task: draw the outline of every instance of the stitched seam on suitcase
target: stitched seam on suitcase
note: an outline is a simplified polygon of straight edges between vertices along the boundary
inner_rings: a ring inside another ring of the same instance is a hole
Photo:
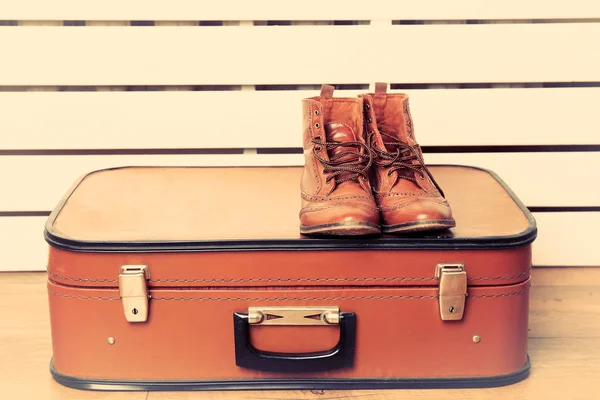
[[[259,278],[237,279],[233,278],[229,279],[222,279],[218,278],[212,279],[168,279],[150,280],[150,282],[155,283],[202,282],[221,282],[225,283],[242,282],[299,282],[310,281],[308,282],[319,281],[430,281],[437,280],[436,278],[414,277],[357,277],[353,278]],[[90,282],[117,282],[117,280],[107,279],[73,278],[59,275],[51,271],[46,271],[51,275],[60,279],[73,281]],[[528,275],[531,269],[515,275],[494,277],[471,277],[467,279],[471,281],[483,280],[510,279]]]
[[[361,296],[339,297],[323,297],[301,298],[253,298],[251,297],[243,298],[185,298],[181,297],[177,298],[159,298],[151,297],[151,300],[183,301],[187,300],[196,301],[266,301],[270,300],[283,301],[310,300],[316,300],[320,301],[329,300],[380,300],[403,299],[432,299],[439,298],[439,295],[423,296],[397,295],[399,296]],[[56,296],[77,299],[102,300],[120,300],[120,298],[109,298],[94,296],[83,296],[71,295],[59,293],[49,290],[49,293]],[[496,294],[468,295],[468,297],[475,298],[485,298],[506,297],[518,295],[522,294],[529,290],[529,286],[521,291],[516,292]]]
[[[94,296],[84,296],[72,295],[60,293],[55,292],[51,290],[48,290],[49,293],[56,296],[68,298],[78,299],[99,300],[120,300],[120,298],[113,298]]]
[[[115,279],[100,279],[80,278],[74,278],[70,277],[62,276],[53,272],[47,269],[47,273],[50,275],[60,279],[73,281],[88,282],[115,282],[119,281]]]
[[[475,295],[471,295],[468,297],[475,298],[488,298],[505,297],[523,294],[524,293],[528,291],[530,287],[530,285],[528,285],[528,286],[520,291],[516,292],[507,293],[493,294]]]
[[[309,301],[316,300],[320,301],[331,300],[377,300],[400,299],[427,299],[425,298],[434,299],[440,297],[436,295],[428,296],[423,296],[399,295],[397,296],[360,296],[338,297],[323,297],[301,298],[250,298],[252,297],[244,298],[152,298],[152,300],[187,300],[210,301],[268,301],[268,300],[285,301],[307,300]]]
[[[271,300],[280,301],[297,301],[301,300],[312,301],[326,301],[349,300],[383,300],[406,299],[436,299],[440,297],[437,294],[432,296],[364,296],[342,297],[335,297],[327,298],[329,297],[301,298],[152,298],[152,300],[160,300],[177,301],[181,300],[202,301],[267,301]],[[529,289],[525,289],[521,291],[511,293],[488,295],[473,295],[467,297],[478,298],[508,297],[511,296],[519,295],[527,291]]]
[[[228,301],[245,300],[260,301],[275,300],[279,301],[310,300],[377,300],[402,299],[435,299],[440,297],[437,295],[425,296],[397,295],[395,296],[361,296],[339,297],[324,297],[302,298],[153,298],[153,300],[205,300]],[[495,294],[469,295],[467,297],[476,298],[481,298],[508,297],[522,294],[528,291],[531,285],[529,285],[520,291],[507,293]]]

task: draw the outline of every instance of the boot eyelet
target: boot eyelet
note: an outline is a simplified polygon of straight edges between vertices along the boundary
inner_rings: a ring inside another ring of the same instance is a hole
[[[320,124],[318,123],[316,123],[315,126],[318,130],[320,128]]]
[[[424,180],[425,178],[424,174],[420,174],[419,176],[421,180]]]
[[[369,130],[369,134],[373,134],[375,132],[373,130]]]
[[[365,107],[366,110],[369,110],[370,109],[370,105],[368,104],[366,104]]]
[[[367,118],[367,122],[370,123],[372,122],[371,118]]]
[[[319,111],[317,110],[315,110],[314,113],[317,117],[319,115]]]

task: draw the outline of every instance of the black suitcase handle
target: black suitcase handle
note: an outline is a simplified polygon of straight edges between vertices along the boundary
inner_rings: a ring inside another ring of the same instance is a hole
[[[354,361],[356,338],[356,314],[349,312],[344,312],[339,314],[340,337],[336,346],[329,350],[319,352],[303,353],[283,353],[263,351],[255,348],[250,343],[248,317],[247,313],[234,313],[234,329],[236,365],[240,367],[263,371],[290,373],[328,371],[352,366]]]

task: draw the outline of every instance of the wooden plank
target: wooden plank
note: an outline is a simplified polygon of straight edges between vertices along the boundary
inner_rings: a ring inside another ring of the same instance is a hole
[[[600,212],[556,212],[552,213],[534,213],[539,231],[537,239],[534,243],[533,264],[540,266],[566,266],[571,265],[600,267],[600,251],[598,251],[598,226],[600,226]]]
[[[125,3],[114,0],[82,3],[76,0],[55,0],[51,2],[40,0],[23,0],[3,5],[0,14],[0,19],[17,20],[33,19],[78,20],[271,20],[360,20],[383,19],[500,19],[567,18],[600,18],[600,6],[593,0],[574,0],[567,3],[532,0],[524,3],[517,0],[510,0],[485,4],[478,0],[457,0],[450,2],[442,0],[434,0],[414,2],[403,0],[391,2],[383,0],[373,0],[366,8],[364,2],[356,1],[332,0],[325,2],[314,0],[308,0],[301,2],[283,2],[276,0],[255,0],[251,2],[240,0],[228,0],[216,2],[209,7],[202,3],[192,0],[173,0],[167,3],[156,0],[131,0]]]
[[[537,266],[600,266],[600,252],[591,250],[595,244],[597,227],[600,222],[600,212],[591,212],[573,213],[565,212],[563,213],[535,213],[534,215],[538,221],[539,235],[533,245],[533,264]],[[45,269],[47,258],[47,245],[43,237],[43,231],[46,217],[0,217],[0,252],[3,256],[3,261],[0,265],[0,271],[39,271]]]
[[[185,165],[204,166],[262,166],[266,165],[281,166],[293,164],[299,165],[302,155],[250,155],[239,154],[235,155],[154,155],[70,156],[16,156],[0,157],[0,171],[9,171],[13,168],[18,168],[18,173],[0,175],[0,187],[6,188],[0,199],[0,211],[23,211],[30,210],[47,211],[53,209],[55,205],[62,197],[67,189],[82,175],[95,170],[127,165],[150,166],[154,165],[175,166]]]
[[[301,99],[318,95],[318,91],[300,90],[296,91],[209,91],[93,92],[0,92],[0,130],[5,133],[0,139],[0,149],[63,149],[196,148],[250,148],[301,147]],[[411,110],[419,142],[425,146],[525,145],[555,145],[600,144],[600,123],[596,110],[600,97],[600,88],[547,88],[541,89],[437,89],[404,91],[410,96]],[[341,90],[334,93],[340,97],[355,97],[361,92]],[[265,114],[270,116],[265,124]]]
[[[114,393],[72,390],[58,384],[50,377],[49,366],[52,355],[47,293],[45,286],[45,274],[40,273],[30,274],[5,274],[0,274],[0,320],[0,350],[3,354],[3,361],[0,365],[0,392],[3,398],[74,400],[123,400],[127,399],[138,400],[146,399],[146,393]]]
[[[229,166],[302,166],[304,162],[303,154],[249,154],[211,155],[94,155],[40,156],[0,156],[0,171],[13,171],[0,175],[0,186],[4,189],[0,201],[0,211],[50,211],[65,192],[79,176],[92,171],[105,168],[134,165],[162,165]],[[425,161],[429,164],[459,164],[489,169],[497,174],[516,194],[526,206],[600,206],[600,193],[595,186],[590,184],[595,178],[594,173],[600,170],[600,157],[598,152],[586,152],[580,153],[565,152],[561,153],[459,153],[425,154]],[[575,166],[578,172],[574,174],[572,169],[564,166]],[[568,190],[562,189],[568,181]]]
[[[529,325],[530,329],[529,337],[589,337],[600,338],[600,286],[590,287],[533,287],[530,296],[530,318]],[[558,317],[568,323],[555,324]]]
[[[581,286],[589,287],[600,286],[600,268],[590,267],[583,267],[579,268],[573,267],[540,267],[534,269],[532,273],[532,286],[548,287]]]
[[[0,85],[224,85],[351,83],[368,83],[378,80],[400,83],[600,81],[600,40],[600,23],[561,23],[555,24],[535,24],[348,26],[260,26],[200,27],[179,26],[123,27],[0,27],[0,50],[4,60],[0,65]],[[338,62],[324,62],[319,47],[311,43],[335,43],[335,54],[347,55],[343,69]],[[385,62],[376,62],[376,72],[356,60],[355,54],[384,56]],[[391,51],[389,43],[401,43],[402,51]],[[40,60],[44,60],[44,68],[39,68]],[[562,60],[556,63],[557,53]],[[406,62],[406,55],[410,55],[410,62]]]
[[[3,261],[0,265],[0,271],[42,271],[46,269],[48,253],[47,246],[44,240],[43,232],[46,219],[45,217],[0,217],[0,253],[3,254]]]
[[[528,207],[539,206],[600,206],[600,191],[594,186],[589,184],[593,178],[594,171],[600,171],[600,152],[579,153],[571,152],[558,153],[459,153],[425,154],[425,161],[429,164],[457,164],[474,166],[494,171],[516,194]],[[590,167],[589,171],[581,170],[576,174],[564,165],[579,165],[583,168]],[[558,182],[570,183],[567,191],[556,186]]]
[[[3,399],[43,399],[66,400],[143,400],[147,398],[147,392],[122,393],[102,392],[69,389],[55,382],[50,375],[49,368],[52,352],[51,333],[49,319],[48,297],[45,285],[46,277],[43,273],[5,273],[0,275],[0,346],[3,356],[3,361],[0,365],[0,392]]]
[[[555,338],[529,338],[529,351],[533,366],[529,377],[520,383],[493,389],[411,390],[288,391],[231,391],[206,393],[207,397],[223,399],[312,399],[353,398],[382,400],[404,398],[445,400],[459,398],[489,400],[527,399],[534,400],[561,400],[566,399],[593,400],[597,399],[597,377],[600,373],[600,340],[596,337],[578,337],[562,336]],[[45,286],[46,275],[41,273],[0,274],[0,304],[18,304],[18,307],[0,307],[0,351],[5,362],[0,363],[0,387],[5,398],[42,399],[50,398],[55,399],[191,399],[205,394],[188,392],[116,393],[81,391],[68,389],[52,381],[48,371],[48,363],[52,354],[47,295]],[[589,327],[589,332],[598,332],[597,310],[589,309],[589,298],[583,298],[570,288],[558,288],[552,293],[536,293],[539,288],[532,288],[532,297],[534,305],[554,296],[561,299],[569,298],[569,309],[574,310],[579,317],[562,309],[553,313],[549,303],[547,315],[551,324],[545,324],[551,331],[561,326],[574,325],[573,330]],[[534,322],[540,312],[536,305],[531,311]],[[533,327],[543,328],[543,324],[533,323]]]

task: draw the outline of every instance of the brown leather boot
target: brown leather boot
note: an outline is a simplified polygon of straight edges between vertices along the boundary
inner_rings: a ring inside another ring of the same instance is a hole
[[[363,136],[363,101],[359,98],[333,98],[334,86],[323,85],[320,96],[303,99],[303,142],[305,162],[301,183],[301,191],[300,232],[304,234],[335,235],[364,235],[380,233],[379,212],[372,193],[368,175],[372,162],[372,156]]]
[[[425,165],[421,149],[415,138],[408,96],[400,93],[387,94],[387,83],[377,83],[375,92],[358,96],[364,100],[365,128],[368,134],[368,142],[374,154],[371,178],[376,200],[381,212],[382,233],[406,233],[431,230],[439,230],[454,227],[455,223],[450,206],[443,192]]]

